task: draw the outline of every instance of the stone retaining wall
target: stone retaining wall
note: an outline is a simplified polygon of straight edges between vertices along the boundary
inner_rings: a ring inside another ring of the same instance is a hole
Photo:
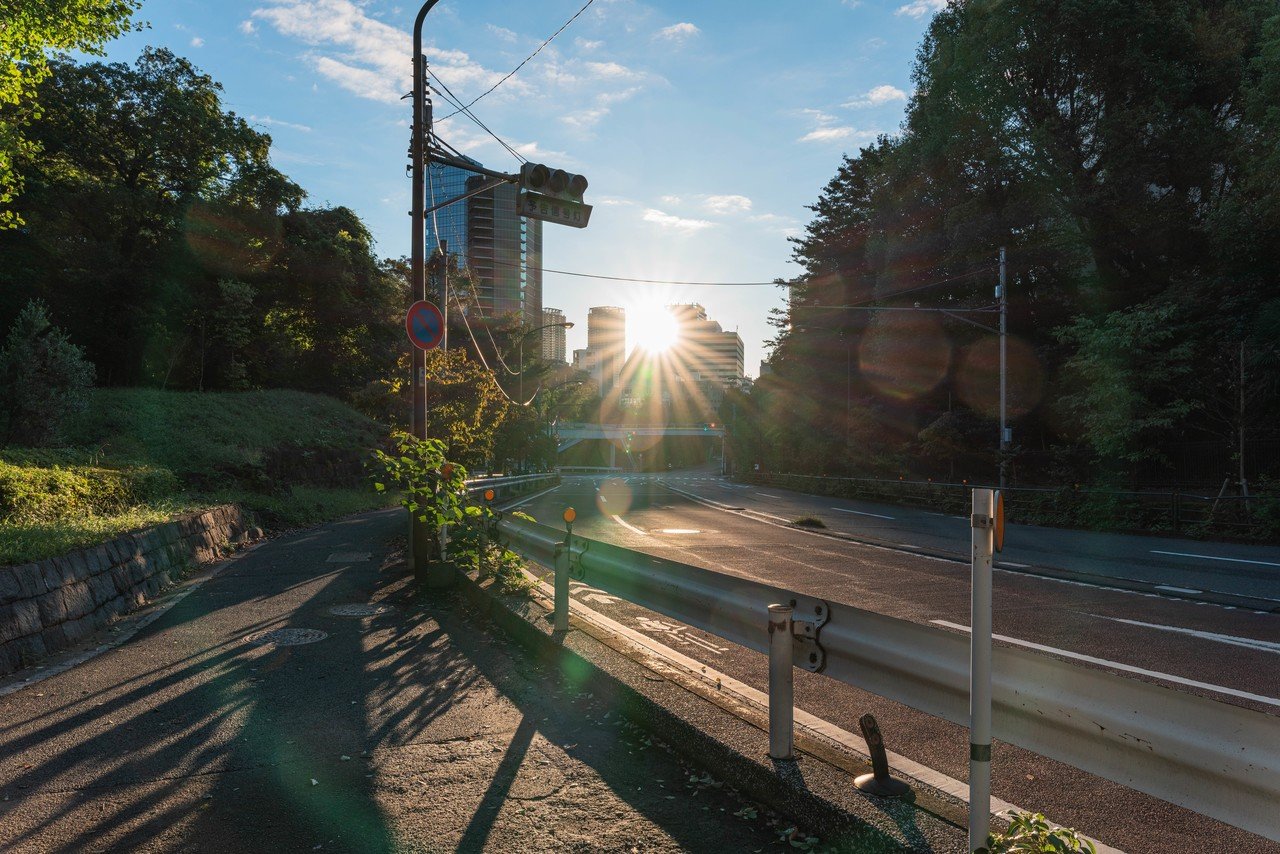
[[[99,546],[21,566],[0,567],[0,676],[30,665],[49,653],[75,645],[108,624],[115,617],[139,607],[194,566],[222,558],[227,544],[244,536],[247,525],[238,506],[226,505],[122,536]]]

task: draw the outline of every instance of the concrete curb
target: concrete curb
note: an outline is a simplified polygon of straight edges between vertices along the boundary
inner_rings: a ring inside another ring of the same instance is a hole
[[[967,852],[967,834],[964,829],[965,805],[957,799],[914,781],[915,801],[882,800],[863,795],[853,787],[853,778],[871,769],[864,759],[797,732],[797,762],[775,762],[767,757],[768,737],[758,710],[717,695],[716,688],[643,661],[622,638],[611,638],[573,615],[568,634],[553,633],[550,618],[551,602],[536,588],[530,597],[503,596],[473,573],[460,573],[462,591],[476,607],[536,656],[583,680],[584,690],[607,697],[620,712],[669,744],[677,753],[754,800],[795,821],[840,851],[866,851]]]

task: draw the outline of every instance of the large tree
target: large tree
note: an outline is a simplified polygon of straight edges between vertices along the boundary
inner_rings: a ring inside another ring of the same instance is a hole
[[[39,146],[25,135],[25,124],[41,114],[41,103],[35,96],[37,86],[48,74],[48,52],[75,50],[96,54],[104,43],[128,30],[131,15],[140,5],[140,0],[1,0],[0,5],[0,96],[0,228],[10,228],[22,222],[11,207],[22,186],[21,171],[14,167],[17,160],[29,158],[38,152]]]

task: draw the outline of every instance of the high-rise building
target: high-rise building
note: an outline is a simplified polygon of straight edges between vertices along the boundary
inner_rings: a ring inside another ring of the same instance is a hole
[[[526,324],[536,325],[542,322],[542,234],[540,221],[526,219],[517,215],[518,191],[514,185],[503,184],[444,207],[426,216],[426,237],[428,254],[439,240],[446,241],[449,254],[474,276],[480,311],[488,316],[519,313]],[[487,178],[451,165],[432,164],[428,172],[428,207],[477,189]],[[481,165],[475,160],[463,158],[474,165]]]
[[[667,307],[677,322],[677,342],[672,348],[672,363],[690,380],[712,382],[724,386],[739,383],[744,375],[744,346],[737,331],[725,331],[718,322],[707,319],[705,308],[699,304],[680,304]]]
[[[541,333],[541,356],[544,361],[558,363],[566,363],[566,341],[565,316],[562,310],[555,308],[543,308],[541,322],[543,326]]]
[[[588,316],[588,350],[592,351],[597,374],[597,380],[602,395],[608,395],[617,383],[621,375],[626,353],[625,342],[625,312],[621,307],[603,306],[590,308]]]

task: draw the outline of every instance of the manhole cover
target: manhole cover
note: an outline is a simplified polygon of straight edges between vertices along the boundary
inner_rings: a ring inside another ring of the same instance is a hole
[[[258,645],[292,646],[313,643],[327,638],[327,633],[321,630],[297,628],[282,628],[274,630],[256,633],[247,636],[245,641]]]
[[[373,604],[345,604],[331,607],[329,613],[336,616],[355,617],[367,617],[382,614],[392,610],[390,606]]]

